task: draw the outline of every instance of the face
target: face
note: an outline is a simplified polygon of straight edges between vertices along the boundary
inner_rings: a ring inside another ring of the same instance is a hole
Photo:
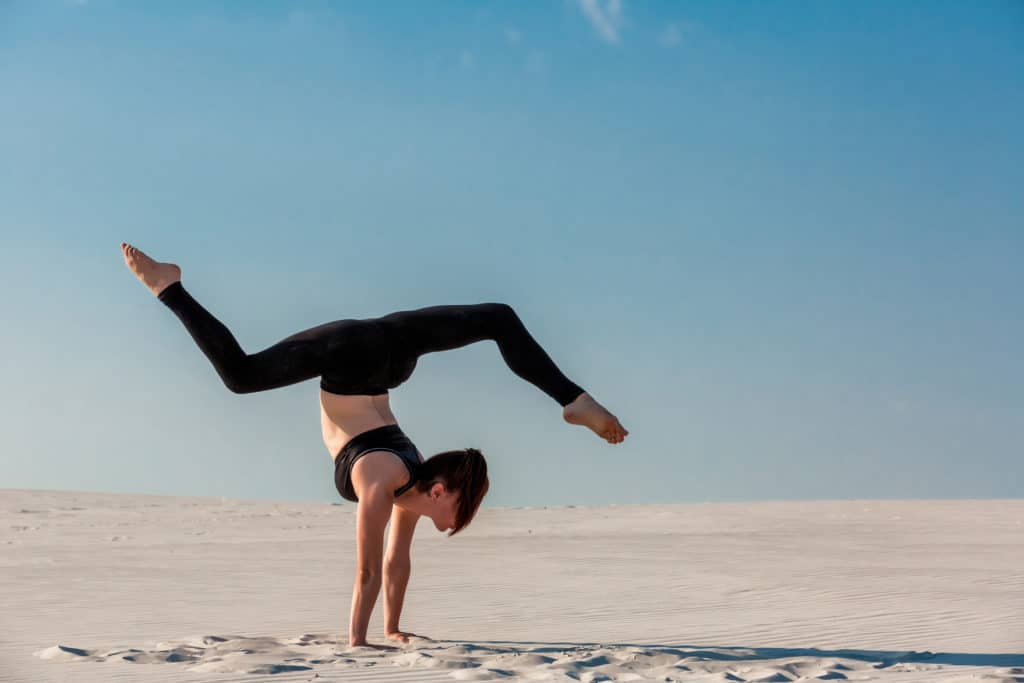
[[[442,483],[435,483],[431,488],[428,494],[431,505],[430,517],[438,531],[445,532],[455,526],[456,503],[458,498],[457,494],[448,491]]]

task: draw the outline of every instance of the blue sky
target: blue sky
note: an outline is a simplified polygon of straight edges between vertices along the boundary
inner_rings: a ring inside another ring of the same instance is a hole
[[[118,245],[123,240],[182,266],[184,284],[252,353],[315,323],[445,303],[508,302],[565,372],[619,416],[631,435],[615,447],[561,420],[558,404],[507,370],[493,342],[423,357],[412,379],[391,394],[398,421],[424,454],[473,445],[489,457],[492,506],[853,498],[1016,498],[1024,473],[1024,325],[1019,311],[1024,251],[1024,93],[1024,6],[1016,2],[551,2],[141,3],[90,1],[0,3],[0,320],[1,411],[0,486],[335,501],[330,457],[320,439],[316,381],[241,397],[228,392],[181,326],[124,268]]]

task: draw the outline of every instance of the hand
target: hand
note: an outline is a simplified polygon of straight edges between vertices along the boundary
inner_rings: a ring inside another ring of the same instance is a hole
[[[386,638],[408,644],[410,637],[421,638],[431,640],[427,637],[409,632],[399,631],[390,631],[386,633]]]

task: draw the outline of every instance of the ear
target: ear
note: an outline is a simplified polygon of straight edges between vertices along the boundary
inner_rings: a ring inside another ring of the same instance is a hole
[[[430,490],[430,494],[432,498],[439,498],[443,495],[445,491],[445,485],[441,482],[434,482]]]

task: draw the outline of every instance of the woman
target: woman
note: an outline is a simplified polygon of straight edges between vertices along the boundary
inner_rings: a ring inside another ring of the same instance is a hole
[[[177,264],[158,262],[127,243],[120,244],[126,265],[156,297],[176,314],[230,391],[237,393],[264,391],[320,376],[321,419],[324,443],[335,462],[335,483],[341,497],[357,503],[357,572],[351,608],[349,644],[366,646],[367,625],[383,580],[386,637],[405,643],[413,634],[399,629],[399,617],[410,572],[410,545],[419,516],[429,516],[437,529],[454,535],[470,523],[489,487],[485,459],[478,449],[469,448],[438,453],[426,461],[401,429],[389,406],[388,392],[410,378],[420,355],[460,347],[487,339],[494,340],[510,369],[548,394],[563,407],[563,417],[568,423],[586,426],[610,443],[620,443],[628,432],[613,415],[562,374],[508,305],[496,303],[438,306],[392,313],[379,318],[338,320],[301,331],[256,354],[246,355],[228,329],[193,299],[180,283],[181,271]],[[383,534],[390,518],[391,524],[386,555]]]

